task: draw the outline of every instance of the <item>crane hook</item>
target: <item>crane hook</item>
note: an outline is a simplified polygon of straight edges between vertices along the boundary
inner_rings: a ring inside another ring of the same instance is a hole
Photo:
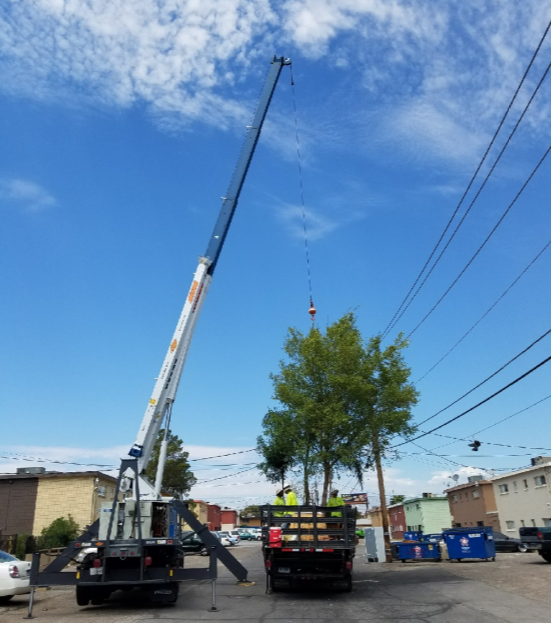
[[[312,322],[314,322],[315,318],[316,311],[317,311],[315,307],[314,306],[312,299],[310,299],[310,308],[308,313],[311,315]]]

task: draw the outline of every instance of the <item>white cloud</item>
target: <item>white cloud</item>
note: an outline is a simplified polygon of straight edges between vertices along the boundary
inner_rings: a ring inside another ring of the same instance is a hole
[[[55,205],[56,201],[46,190],[37,184],[29,180],[15,178],[8,180],[0,180],[0,198],[6,201],[20,206],[27,210],[36,212]]]

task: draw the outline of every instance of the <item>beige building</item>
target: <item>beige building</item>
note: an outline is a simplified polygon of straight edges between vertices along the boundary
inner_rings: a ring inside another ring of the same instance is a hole
[[[493,487],[502,530],[507,535],[515,538],[519,536],[518,528],[525,526],[551,526],[551,494],[550,490],[551,468],[551,457],[537,457],[532,459],[532,466],[492,478]]]
[[[21,534],[31,534],[39,537],[42,530],[58,518],[72,516],[81,529],[91,524],[99,517],[101,504],[113,501],[116,479],[100,472],[48,472],[42,467],[18,468],[16,474],[0,475],[0,535]]]
[[[499,517],[494,492],[493,483],[478,476],[468,477],[470,482],[447,489],[443,492],[447,495],[453,527],[487,526],[491,527],[496,531],[501,531]]]
[[[382,527],[383,523],[382,518],[382,511],[381,507],[372,507],[367,513],[367,518],[371,520],[371,527]]]
[[[99,472],[47,472],[39,475],[32,534],[37,536],[57,518],[71,516],[82,529],[91,524],[98,518],[102,504],[112,502],[114,498],[116,479]]]
[[[208,524],[208,503],[201,500],[192,500],[195,506],[190,509],[202,525]],[[182,525],[182,529],[187,530],[193,530],[188,524],[184,522]]]

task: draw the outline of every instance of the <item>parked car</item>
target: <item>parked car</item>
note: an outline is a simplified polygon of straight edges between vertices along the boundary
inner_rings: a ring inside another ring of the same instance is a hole
[[[500,532],[495,532],[494,530],[493,535],[496,551],[497,552],[526,552],[530,550],[528,546],[519,539],[508,536]]]
[[[254,533],[247,530],[238,530],[241,540],[256,540],[257,538],[255,534]]]
[[[0,604],[8,602],[14,595],[30,593],[29,579],[31,563],[19,560],[13,556],[5,552],[0,550]]]
[[[231,540],[229,539],[227,535],[221,532],[213,532],[219,539],[222,545],[226,547],[230,547],[232,544]]]
[[[181,544],[185,554],[198,553],[203,556],[207,556],[209,553],[208,549],[203,543],[195,532],[191,531],[182,532],[181,539]]]
[[[230,541],[232,546],[238,544],[240,540],[240,537],[236,530],[232,530],[234,531],[219,531],[219,535],[227,537]]]

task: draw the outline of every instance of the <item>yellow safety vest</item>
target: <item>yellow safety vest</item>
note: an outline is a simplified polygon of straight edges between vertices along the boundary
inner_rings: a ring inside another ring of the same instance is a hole
[[[328,501],[327,506],[330,507],[344,506],[345,504],[343,500],[340,496],[336,497],[331,497]],[[330,517],[342,517],[342,512],[332,512]]]

